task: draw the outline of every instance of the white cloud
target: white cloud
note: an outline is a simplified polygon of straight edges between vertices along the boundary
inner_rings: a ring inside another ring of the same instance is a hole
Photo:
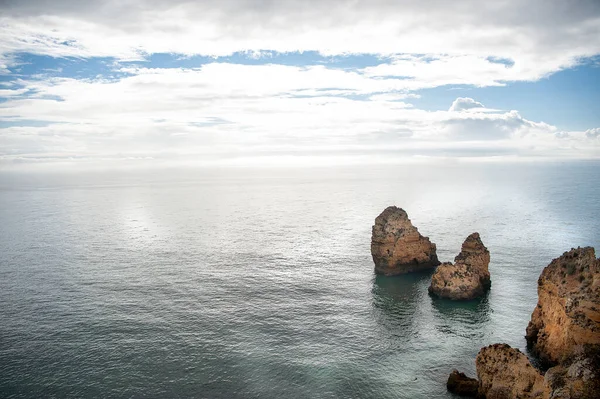
[[[458,112],[466,110],[470,110],[476,108],[486,108],[483,104],[474,100],[475,99],[469,98],[459,97],[454,101],[448,111],[454,112]]]
[[[573,66],[576,62],[576,58],[552,58],[542,55],[536,55],[532,57],[524,53],[515,53],[514,56],[518,59],[512,64],[506,64],[486,55],[468,54],[455,55],[451,54],[432,54],[424,56],[403,55],[390,63],[383,63],[374,67],[365,68],[365,73],[370,76],[410,78],[413,83],[412,88],[435,87],[443,85],[472,85],[480,87],[489,86],[502,86],[511,81],[535,81],[561,69]]]
[[[219,56],[240,52],[269,63],[277,52],[316,51],[324,55],[370,54],[383,57],[380,65],[337,70],[326,66],[246,65],[213,62],[196,69],[127,68],[128,76],[115,80],[55,78],[22,78],[0,87],[0,117],[7,127],[0,129],[0,164],[67,161],[94,162],[101,160],[214,163],[255,159],[285,160],[326,156],[338,160],[436,156],[600,158],[598,128],[580,132],[562,131],[544,123],[527,120],[516,111],[491,110],[472,98],[457,98],[447,111],[427,112],[411,106],[415,90],[451,85],[502,86],[510,82],[539,80],[600,52],[600,3],[592,0],[571,4],[559,0],[434,2],[382,0],[304,0],[140,1],[53,1],[51,5],[45,0],[4,1],[0,23],[0,73],[5,73],[19,61],[15,54],[26,52],[57,57],[114,57],[120,60],[141,60],[154,53]],[[48,127],[26,121],[53,122]]]
[[[588,129],[585,133],[586,137],[590,138],[591,139],[596,139],[600,138],[600,128],[594,128],[592,129]]]
[[[113,0],[77,2],[58,0],[49,5],[46,1],[8,1],[3,3],[3,15],[0,19],[0,55],[23,51],[56,56],[112,56],[122,59],[139,59],[150,53],[174,53],[218,56],[240,51],[263,57],[271,52],[318,51],[323,54],[430,54],[433,59],[429,63],[404,57],[392,64],[373,68],[371,74],[407,76],[431,83],[439,80],[480,85],[500,84],[508,80],[535,80],[561,69],[573,66],[581,58],[600,53],[600,3],[594,0],[580,1],[575,5],[558,0],[483,2],[479,1],[437,2],[381,0],[361,0],[350,2],[339,0],[234,0],[189,2],[184,0],[156,1],[133,0],[125,2]],[[509,67],[498,59],[509,59],[514,63]]]
[[[328,69],[321,66],[308,68],[277,65],[240,65],[216,63],[196,69],[131,69],[132,75],[111,81],[60,78],[41,81],[22,81],[26,89],[36,93],[27,97],[11,96],[0,107],[0,118],[16,126],[0,129],[0,164],[9,165],[70,160],[84,163],[106,161],[132,162],[201,163],[244,162],[251,158],[277,160],[322,157],[341,161],[349,157],[362,162],[366,159],[382,161],[416,156],[489,157],[510,156],[568,158],[600,158],[600,145],[595,129],[584,132],[568,132],[561,138],[553,126],[525,119],[516,111],[495,111],[484,108],[474,99],[458,98],[454,103],[459,110],[470,107],[468,112],[443,111],[427,112],[410,106],[411,95],[405,92],[403,80],[381,79],[350,71]],[[48,126],[26,126],[31,119],[54,122]],[[16,92],[24,88],[6,88]],[[339,93],[353,95],[340,98]],[[334,87],[334,94],[327,90]]]

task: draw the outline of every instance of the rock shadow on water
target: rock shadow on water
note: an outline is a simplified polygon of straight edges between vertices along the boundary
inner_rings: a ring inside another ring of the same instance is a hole
[[[400,275],[391,277],[380,275],[376,275],[373,280],[372,295],[372,302],[375,313],[378,320],[381,324],[390,329],[397,332],[404,331],[411,331],[403,328],[413,326],[415,317],[426,302],[428,297],[427,288],[432,274],[431,270]]]
[[[486,329],[486,327],[491,321],[491,314],[493,310],[490,305],[490,292],[488,291],[481,297],[475,299],[458,301],[432,296],[430,298],[432,308],[438,321],[437,328],[444,333],[449,333],[470,338],[480,338]]]

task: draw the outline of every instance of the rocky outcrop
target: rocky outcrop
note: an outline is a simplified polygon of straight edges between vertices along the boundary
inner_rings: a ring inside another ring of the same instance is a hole
[[[513,348],[506,344],[495,344],[481,349],[476,359],[476,363],[478,380],[471,379],[455,370],[451,373],[447,384],[448,390],[463,396],[491,399],[528,399],[532,398],[541,399],[593,399],[599,397],[600,389],[600,351],[595,347],[582,348],[574,354],[569,362],[550,368],[545,374],[534,368],[527,357],[517,349]],[[475,393],[472,389],[475,383],[477,387]]]
[[[473,378],[468,377],[464,374],[455,369],[450,375],[447,382],[447,389],[451,392],[463,396],[473,397],[477,396],[478,390],[478,380]]]
[[[481,296],[490,288],[490,274],[488,268],[490,260],[490,256],[489,252],[481,240],[479,233],[474,233],[469,235],[462,245],[461,251],[455,258],[455,264],[446,262],[439,266],[433,274],[429,292],[436,296],[456,300],[464,300],[473,299]]]
[[[580,348],[587,345],[600,345],[600,260],[596,260],[594,249],[590,247],[573,249],[553,260],[543,271],[538,281],[538,302],[526,331],[526,338],[533,352],[544,362],[549,365],[566,362]]]
[[[568,362],[551,368],[546,373],[544,377],[546,386],[548,386],[550,393],[549,399],[597,399],[600,395],[600,355],[598,348],[590,347],[578,349]]]
[[[495,344],[481,349],[476,359],[476,363],[479,386],[478,392],[480,396],[489,399],[509,399],[513,398],[532,399],[549,398],[549,390],[545,383],[543,375],[532,366],[527,357],[517,349],[513,348],[506,344]]]
[[[412,224],[406,212],[402,209],[395,206],[389,206],[375,220],[375,224],[372,229],[371,251],[377,274],[394,275],[434,268],[439,264],[436,252],[436,246],[426,237],[422,236]]]
[[[596,259],[594,249],[588,247],[574,249],[553,260],[543,271],[538,281],[538,303],[528,327],[526,338],[534,353],[547,365],[556,364],[544,374],[533,367],[525,355],[505,344],[497,344],[482,348],[477,357],[476,364],[478,379],[478,397],[490,399],[533,398],[546,399],[590,399],[600,397],[600,260]]]

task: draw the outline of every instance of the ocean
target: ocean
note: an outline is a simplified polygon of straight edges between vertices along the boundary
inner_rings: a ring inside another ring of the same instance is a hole
[[[525,351],[524,332],[537,300],[537,278],[545,265],[574,246],[594,246],[600,250],[600,195],[599,162],[407,165],[306,168],[210,168],[115,172],[32,173],[0,172],[0,398],[450,398],[444,383],[453,368],[475,375],[474,358],[482,346],[502,341]],[[463,303],[434,299],[427,294],[430,272],[391,277],[375,276],[369,247],[374,218],[390,204],[404,208],[419,231],[437,244],[440,261],[452,261],[466,236],[477,230],[490,252],[491,292],[483,299]]]

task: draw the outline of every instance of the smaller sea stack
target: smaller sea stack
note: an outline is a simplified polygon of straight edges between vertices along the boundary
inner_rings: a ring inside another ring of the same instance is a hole
[[[439,263],[436,252],[436,245],[430,242],[429,238],[422,236],[412,224],[406,212],[402,209],[395,206],[389,206],[376,218],[372,231],[371,251],[375,267],[375,273],[389,276],[435,268]]]
[[[489,252],[481,240],[479,233],[475,232],[467,237],[462,246],[461,252],[455,258],[455,263],[446,262],[439,266],[433,275],[429,291],[433,295],[454,300],[467,300],[476,298],[482,296],[489,288],[491,284],[490,275],[488,268],[490,260],[490,256]]]

